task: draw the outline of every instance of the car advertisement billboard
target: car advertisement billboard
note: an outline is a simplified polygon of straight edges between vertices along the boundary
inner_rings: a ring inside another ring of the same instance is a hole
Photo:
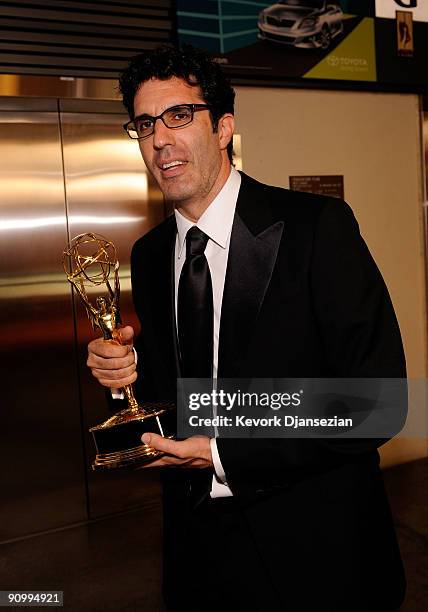
[[[176,0],[179,40],[207,49],[219,57],[219,61],[235,73],[263,77],[307,78],[376,81],[376,69],[374,21],[374,0],[279,0],[275,1],[215,0]]]
[[[231,74],[248,80],[293,79],[309,79],[375,83],[390,85],[409,85],[426,86],[428,79],[423,60],[428,56],[428,0],[276,0],[176,0],[178,33],[180,43],[188,42],[210,51]]]

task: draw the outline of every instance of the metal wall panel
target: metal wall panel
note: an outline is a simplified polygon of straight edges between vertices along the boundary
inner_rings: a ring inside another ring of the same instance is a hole
[[[69,219],[70,237],[90,231],[102,234],[115,243],[121,264],[120,272],[121,284],[121,309],[123,322],[137,325],[132,306],[129,262],[131,249],[135,240],[165,217],[163,198],[159,190],[151,182],[140,155],[137,142],[129,140],[121,126],[127,119],[119,102],[108,102],[101,106],[95,101],[61,101],[61,123],[64,157],[66,195]],[[128,472],[110,471],[106,473],[92,472],[89,466],[94,456],[94,448],[88,429],[110,416],[104,390],[92,376],[86,366],[87,343],[95,336],[81,304],[77,302],[77,334],[81,384],[84,428],[86,437],[89,502],[90,518],[149,503],[158,498],[160,489],[157,474],[147,471]]]
[[[57,106],[54,101],[40,101],[41,112],[37,112],[38,101],[25,104],[27,110],[3,111],[0,99],[0,277],[0,342],[2,375],[0,445],[0,463],[2,502],[0,508],[0,542],[87,519],[86,490],[73,329],[73,319],[70,289],[64,282],[59,255],[66,239],[66,223],[58,112],[46,110]],[[9,99],[5,106],[11,108]]]

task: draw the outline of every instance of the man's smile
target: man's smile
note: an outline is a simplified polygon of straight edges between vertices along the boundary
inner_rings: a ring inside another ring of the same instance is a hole
[[[177,176],[183,173],[186,166],[188,162],[184,160],[179,160],[175,159],[170,161],[156,164],[161,171],[161,175],[165,177],[170,177]]]

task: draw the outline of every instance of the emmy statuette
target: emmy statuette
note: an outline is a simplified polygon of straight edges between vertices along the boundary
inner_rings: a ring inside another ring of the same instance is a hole
[[[120,320],[119,302],[120,288],[118,271],[119,265],[114,244],[99,234],[85,233],[74,238],[63,253],[63,267],[68,280],[73,286],[82,301],[94,329],[99,328],[105,341],[112,341],[122,344],[119,326]],[[128,402],[128,407],[102,423],[90,429],[94,440],[97,454],[92,466],[93,470],[127,467],[137,467],[159,458],[163,453],[143,443],[140,437],[146,432],[154,432],[169,438],[174,438],[175,428],[175,406],[170,402],[138,404],[135,398],[132,385],[126,385],[122,390]],[[88,295],[88,288],[99,290],[101,294],[91,301]]]

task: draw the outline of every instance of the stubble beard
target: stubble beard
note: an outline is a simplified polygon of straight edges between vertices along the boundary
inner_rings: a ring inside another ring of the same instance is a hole
[[[167,203],[178,209],[190,204],[201,204],[210,192],[216,180],[218,172],[213,176],[207,175],[200,183],[195,185],[194,190],[189,183],[184,182],[183,188],[174,189],[173,185],[169,186],[173,188],[163,190],[161,186],[159,186]]]

